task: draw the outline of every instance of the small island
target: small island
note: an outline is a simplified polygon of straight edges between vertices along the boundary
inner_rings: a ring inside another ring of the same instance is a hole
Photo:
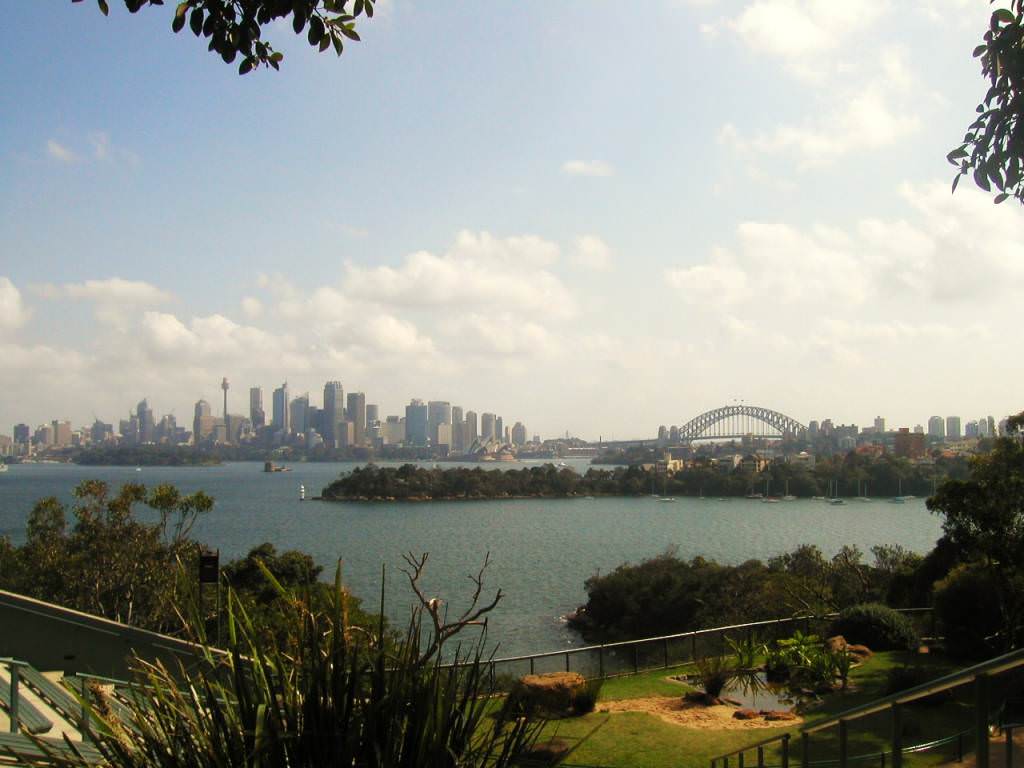
[[[581,475],[571,469],[550,464],[520,469],[488,470],[481,468],[463,468],[429,469],[407,464],[397,468],[369,465],[352,470],[323,489],[320,499],[330,501],[422,501],[487,500],[521,498],[569,498],[593,496],[640,496],[650,492],[651,474],[639,467],[618,468],[614,470],[592,469]]]

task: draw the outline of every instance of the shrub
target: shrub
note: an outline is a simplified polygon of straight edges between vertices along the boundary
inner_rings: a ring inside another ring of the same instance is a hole
[[[915,650],[919,645],[920,639],[914,626],[905,616],[885,605],[874,603],[869,603],[851,607],[841,612],[829,631],[830,635],[842,635],[850,643],[866,645],[873,650]]]
[[[573,699],[572,706],[573,712],[577,715],[583,715],[594,711],[603,682],[601,679],[592,679],[587,681],[585,686],[577,691]]]
[[[946,652],[955,658],[978,659],[993,655],[998,649],[990,639],[1003,627],[996,593],[997,583],[993,573],[979,565],[971,564],[958,566],[935,585],[935,611],[944,635]]]

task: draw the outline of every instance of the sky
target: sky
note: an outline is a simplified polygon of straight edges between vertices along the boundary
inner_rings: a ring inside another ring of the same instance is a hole
[[[1024,284],[1024,212],[1012,201],[999,206],[968,182],[950,194],[953,171],[944,156],[960,142],[986,87],[972,53],[992,12],[988,0],[662,0],[627,5],[597,0],[419,3],[383,0],[341,57],[314,52],[283,23],[264,34],[285,56],[281,69],[240,76],[187,32],[171,33],[174,3],[129,14],[117,0],[106,18],[89,1],[17,3],[0,28],[7,63],[0,94],[0,435],[18,423],[117,421],[145,397],[156,412],[188,421],[199,397],[219,404],[221,377],[231,380],[232,412],[246,412],[248,387],[288,385],[320,405],[324,381],[337,379],[388,414],[402,414],[410,398],[437,399],[524,423],[530,434],[635,439],[736,400],[772,408],[798,419],[867,425],[879,414],[892,426],[924,425],[930,415],[998,418],[1022,410],[1018,296]]]

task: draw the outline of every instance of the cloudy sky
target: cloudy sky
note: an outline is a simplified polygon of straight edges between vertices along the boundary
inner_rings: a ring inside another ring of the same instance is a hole
[[[173,4],[130,16],[116,0],[107,19],[89,1],[21,3],[5,15],[0,41],[8,62],[0,94],[0,434],[19,422],[118,420],[143,396],[160,412],[188,417],[196,398],[218,399],[220,377],[228,375],[240,411],[247,386],[288,384],[319,403],[324,380],[337,379],[394,414],[412,397],[442,400],[524,421],[531,433],[636,438],[735,399],[773,407],[805,422],[818,417],[865,424],[881,414],[894,426],[924,423],[930,415],[1001,416],[1024,409],[1018,306],[1024,279],[1024,212],[963,184],[953,197],[945,154],[959,142],[985,87],[971,52],[986,27],[989,0],[652,0],[648,2],[384,3],[341,59],[314,52],[282,26],[267,34],[286,55],[282,70],[239,77],[189,34],[169,31]]]

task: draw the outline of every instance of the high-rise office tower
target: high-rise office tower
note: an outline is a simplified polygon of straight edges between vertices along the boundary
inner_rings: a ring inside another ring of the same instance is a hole
[[[885,427],[886,423],[884,417],[876,416],[874,420],[874,426],[876,433],[880,434],[886,431]]]
[[[466,412],[463,427],[463,450],[469,450],[479,436],[478,423],[478,414],[471,410]]]
[[[981,417],[978,421],[978,437],[986,437],[990,436],[989,426],[987,417]]]
[[[497,439],[496,428],[496,416],[492,413],[484,413],[481,415],[480,428],[480,440],[485,443]]]
[[[322,421],[324,431],[323,437],[327,445],[331,447],[338,447],[340,425],[345,421],[344,392],[340,381],[329,381],[325,384],[323,397],[324,403]]]
[[[495,439],[501,442],[505,442],[505,429],[502,416],[496,416],[495,421]]]
[[[137,438],[139,443],[151,443],[155,442],[155,419],[152,410],[148,405],[147,399],[144,399],[137,404],[138,429]]]
[[[211,435],[213,431],[213,418],[210,406],[208,402],[201,399],[195,403],[194,409],[193,430],[193,444],[198,445],[205,439]]]
[[[428,406],[418,399],[412,399],[405,409],[406,414],[405,433],[407,442],[413,445],[423,446],[427,444],[428,438]]]
[[[438,445],[442,442],[439,437],[439,427],[443,425],[450,425],[452,420],[451,409],[450,403],[446,401],[430,401],[428,404],[428,434],[433,445]],[[450,438],[445,444],[450,445]]]
[[[961,421],[959,416],[948,416],[946,419],[946,438],[950,440],[957,440],[961,438]]]
[[[350,392],[347,397],[347,408],[348,420],[353,423],[354,444],[360,446],[365,444],[366,424],[366,397],[364,393],[360,392]]]
[[[250,388],[249,392],[250,410],[250,419],[253,429],[258,429],[265,425],[265,412],[263,408],[262,387],[255,386]]]
[[[366,420],[367,428],[380,421],[379,412],[379,406],[376,404],[366,404]]]
[[[52,424],[53,434],[53,444],[59,448],[71,446],[72,441],[72,432],[70,420],[53,420]]]
[[[291,433],[302,435],[306,433],[308,426],[309,395],[306,393],[292,400],[289,405],[290,426],[289,428]]]
[[[521,446],[526,444],[526,433],[527,431],[524,425],[520,422],[516,422],[511,431],[511,443],[517,446]]]
[[[928,436],[938,439],[941,439],[945,437],[945,423],[943,418],[939,416],[931,416],[928,421]]]
[[[283,382],[282,386],[273,391],[272,404],[272,426],[275,431],[282,430],[286,433],[290,433],[289,404],[289,392],[287,382]]]
[[[462,407],[458,406],[452,406],[452,431],[451,436],[452,440],[451,445],[452,449],[458,452],[466,451],[467,446],[465,442],[464,416]]]
[[[988,435],[992,437],[996,437],[998,435],[996,423],[994,417],[991,415],[987,417],[988,427]]]
[[[31,439],[31,429],[27,424],[19,423],[14,426],[13,431],[13,439],[16,444],[23,444],[27,445]]]

